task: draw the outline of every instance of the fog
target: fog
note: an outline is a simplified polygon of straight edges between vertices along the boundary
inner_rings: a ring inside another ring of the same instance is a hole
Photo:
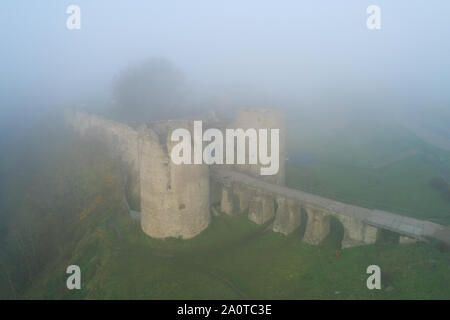
[[[167,0],[0,0],[0,299],[260,299],[389,299],[450,299],[450,183],[450,0]],[[196,119],[192,134],[184,127],[193,121],[149,123],[174,118]],[[376,273],[382,284],[373,291],[369,285]],[[246,108],[271,108],[280,110],[241,112]],[[373,5],[382,10],[374,26]],[[68,108],[90,112],[64,113]],[[384,268],[371,275],[370,267]]]
[[[2,41],[0,88],[2,127],[23,122],[25,115],[32,119],[46,109],[74,105],[97,104],[107,106],[112,101],[111,83],[121,70],[155,57],[166,59],[175,65],[184,73],[189,90],[190,106],[198,105],[226,109],[235,106],[268,106],[321,112],[331,108],[344,111],[347,107],[389,111],[396,110],[430,113],[434,110],[448,110],[450,95],[448,88],[450,82],[449,3],[445,1],[375,1],[381,9],[381,30],[368,30],[366,9],[373,1],[276,1],[126,1],[87,0],[67,1],[30,1],[2,1],[0,16],[0,33]],[[77,4],[81,10],[81,30],[69,30],[66,26],[67,6]]]

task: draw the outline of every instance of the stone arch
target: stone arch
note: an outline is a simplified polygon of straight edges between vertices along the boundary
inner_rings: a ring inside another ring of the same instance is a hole
[[[236,197],[233,191],[232,185],[223,185],[222,188],[221,193],[220,210],[228,215],[234,215],[239,209],[238,202]]]
[[[222,195],[222,185],[218,182],[212,179],[210,179],[210,204],[213,206],[220,206]]]
[[[296,231],[301,240],[302,239],[303,239],[306,232],[306,229],[308,218],[307,212],[304,206],[300,204],[300,225],[297,229]]]
[[[236,213],[239,214],[248,214],[248,212],[250,205],[251,200],[256,192],[245,186],[240,184],[237,184],[233,185],[233,193],[235,198],[236,204]]]
[[[379,235],[376,242],[380,244],[398,244],[400,240],[400,234],[397,233],[389,230],[381,229],[379,231]]]
[[[344,225],[342,223],[336,216],[332,215],[329,216],[330,228],[329,233],[325,239],[323,240],[323,244],[327,246],[328,247],[335,249],[341,249],[344,237],[345,231]]]

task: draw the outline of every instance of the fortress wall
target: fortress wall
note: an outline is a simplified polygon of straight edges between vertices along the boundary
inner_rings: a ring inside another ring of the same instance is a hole
[[[245,130],[251,128],[255,128],[258,132],[258,129],[279,129],[279,144],[279,170],[277,175],[263,176],[260,173],[260,167],[262,166],[259,162],[259,156],[258,159],[258,164],[254,165],[248,165],[248,145],[246,149],[246,165],[233,164],[233,169],[246,173],[263,180],[267,182],[283,185],[285,184],[285,160],[286,154],[285,150],[286,130],[286,126],[284,113],[273,109],[249,109],[247,110],[239,111],[234,121],[230,124],[230,128],[241,128]],[[268,140],[269,142],[268,151],[270,154],[270,131],[268,131]]]
[[[221,183],[210,178],[210,183],[209,181],[210,187],[210,204],[213,205],[219,204],[220,205],[222,194],[222,187]]]
[[[399,239],[399,243],[402,244],[409,244],[416,243],[417,241],[417,239],[412,238],[405,236],[400,236]]]
[[[228,215],[233,215],[237,212],[238,208],[237,205],[237,201],[233,192],[231,184],[227,184],[222,186],[221,191],[221,200],[220,207],[221,211],[227,214]]]
[[[344,236],[342,242],[342,248],[346,248],[363,245],[376,243],[378,234],[378,229],[372,226],[368,225],[362,220],[347,216],[337,214],[336,216],[342,224],[344,228]]]
[[[378,233],[378,229],[365,223],[363,219],[348,215],[344,215],[329,209],[324,208],[294,199],[290,199],[281,195],[275,196],[271,193],[249,187],[236,182],[221,185],[221,211],[229,215],[234,215],[241,214],[248,210],[248,219],[258,224],[263,224],[274,218],[272,230],[287,235],[293,232],[303,224],[305,224],[305,233],[303,239],[307,243],[315,245],[320,244],[329,234],[331,230],[330,220],[331,216],[335,216],[342,224],[344,231],[341,247],[346,248],[362,245],[372,244],[377,241]],[[302,216],[302,207],[306,212],[306,220]]]
[[[130,199],[134,209],[138,209],[140,201],[140,184],[139,173],[140,167],[139,160],[139,143],[138,134],[136,130],[124,124],[103,118],[99,116],[81,111],[67,110],[65,114],[66,120],[75,131],[83,137],[97,139],[104,143],[112,156],[121,160],[126,164],[127,186]]]
[[[279,232],[283,234],[287,235],[291,233],[297,229],[303,223],[302,220],[301,208],[301,204],[297,201],[280,196],[278,196],[276,200],[277,202],[277,208],[273,228],[273,232]]]
[[[220,202],[221,211],[229,215],[241,214],[248,211],[248,219],[258,224],[263,224],[273,219],[273,231],[288,234],[306,223],[303,241],[312,244],[320,244],[330,233],[330,216],[335,216],[341,222],[344,229],[343,248],[374,243],[378,236],[378,228],[369,225],[364,221],[372,214],[372,210],[347,205],[312,195],[306,196],[298,191],[286,190],[278,185],[284,184],[284,133],[280,137],[280,170],[277,176],[260,176],[259,165],[233,165],[232,168],[278,186],[236,181],[231,179],[239,173],[226,172],[225,182],[210,178],[208,165],[175,165],[170,158],[171,149],[177,142],[170,142],[170,135],[175,128],[186,128],[193,134],[193,120],[162,121],[153,123],[149,126],[144,125],[136,130],[124,124],[105,119],[98,116],[79,111],[67,111],[66,117],[69,124],[83,137],[94,137],[104,142],[113,156],[119,158],[127,165],[130,191],[140,205],[142,213],[141,225],[144,232],[154,238],[179,237],[186,239],[195,236],[207,227],[210,221],[210,204]],[[284,129],[283,118],[274,116],[268,111],[242,111],[234,123],[236,128],[275,128]],[[302,219],[302,207],[306,212],[307,219]],[[406,237],[400,242],[410,242]]]
[[[142,214],[141,225],[144,232],[153,238],[179,237],[186,239],[193,237],[202,231],[209,225],[210,219],[209,190],[209,167],[205,165],[190,165],[186,164],[176,165],[170,160],[170,152],[177,143],[170,140],[170,135],[175,128],[186,128],[192,133],[193,121],[185,121],[167,121],[155,123],[146,128],[141,128],[139,133],[140,137],[141,167],[140,173],[141,185],[141,206]]]
[[[327,237],[330,232],[330,216],[328,212],[307,206],[306,205],[305,209],[307,213],[307,221],[306,228],[303,240],[307,243],[315,245],[319,244]]]
[[[261,225],[267,222],[272,219],[275,215],[275,198],[270,194],[265,194],[261,192],[257,192],[251,199],[249,203],[248,216],[249,220]]]
[[[379,236],[379,228],[367,224],[366,219],[371,212],[370,209],[356,207],[311,195],[306,195],[300,191],[288,189],[270,184],[259,183],[255,179],[234,171],[217,169],[213,171],[214,180],[222,185],[221,205],[222,211],[230,215],[241,214],[248,209],[248,219],[258,224],[263,224],[274,218],[272,230],[287,235],[291,233],[301,226],[305,228],[303,239],[307,243],[315,245],[320,244],[331,232],[331,218],[335,217],[341,224],[343,228],[342,249],[362,245],[374,244]]]
[[[245,213],[248,211],[248,219],[258,224],[263,224],[267,222],[275,216],[275,199],[272,194],[263,192],[237,183],[224,184],[223,183],[221,190],[222,190],[220,204],[221,211],[229,215],[237,215]]]
[[[236,183],[233,187],[233,191],[237,204],[237,210],[239,214],[245,213],[245,212],[249,210],[250,202],[251,200],[254,196],[256,191],[249,188],[243,185],[237,184]]]

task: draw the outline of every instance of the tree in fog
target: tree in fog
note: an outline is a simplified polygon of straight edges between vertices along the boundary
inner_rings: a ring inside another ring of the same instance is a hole
[[[182,112],[182,106],[185,102],[187,90],[186,81],[184,75],[177,67],[167,60],[154,58],[137,65],[128,68],[124,70],[118,75],[113,84],[114,105],[113,112],[122,119],[136,121],[166,119],[179,117]]]

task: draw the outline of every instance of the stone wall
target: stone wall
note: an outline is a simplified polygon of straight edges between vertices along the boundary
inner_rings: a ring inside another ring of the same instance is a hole
[[[178,128],[184,128],[192,132],[193,121],[168,121],[153,123],[148,127],[140,129],[141,149],[141,168],[140,172],[141,184],[141,200],[142,214],[141,225],[145,233],[154,238],[179,237],[185,239],[193,237],[202,231],[209,225],[210,219],[209,192],[209,168],[206,164],[198,165],[183,164],[177,165],[171,161],[170,156],[172,148],[178,142],[171,142],[170,137],[172,131]]]
[[[344,228],[344,236],[342,242],[342,248],[346,248],[351,247],[362,245],[372,244],[376,242],[378,237],[378,229],[365,223],[363,220],[352,217],[337,214],[336,216],[342,224]]]
[[[264,224],[272,221],[272,230],[286,235],[291,233],[301,226],[305,228],[303,240],[310,244],[319,244],[329,235],[331,226],[330,217],[336,217],[343,226],[344,232],[341,246],[344,248],[375,243],[380,236],[379,227],[387,219],[393,223],[398,220],[409,222],[402,230],[408,227],[414,231],[414,226],[423,226],[422,230],[425,235],[439,234],[438,239],[447,240],[449,232],[446,228],[389,213],[349,205],[328,199],[283,187],[285,177],[284,170],[285,135],[283,117],[269,111],[252,110],[241,112],[233,124],[234,128],[280,128],[280,169],[277,176],[261,176],[259,171],[260,165],[248,166],[231,165],[227,167],[236,171],[215,172],[211,177],[209,165],[175,165],[170,158],[170,152],[176,143],[169,140],[173,129],[185,128],[193,134],[193,121],[189,120],[153,122],[147,125],[141,125],[138,129],[94,115],[79,111],[67,111],[66,117],[69,124],[83,137],[92,137],[103,141],[112,155],[121,159],[125,164],[130,194],[138,200],[141,212],[141,225],[144,232],[154,238],[178,237],[185,239],[194,237],[206,228],[210,222],[210,204],[220,204],[221,211],[231,215],[247,213],[248,219],[258,224]],[[400,238],[400,243],[408,243],[414,240],[404,236]]]
[[[364,219],[355,215],[347,215],[300,200],[294,199],[275,192],[268,192],[262,189],[236,182],[220,183],[214,179],[214,183],[219,184],[221,192],[220,198],[221,211],[229,215],[236,215],[248,212],[248,219],[260,225],[268,222],[273,219],[272,230],[286,235],[290,234],[300,227],[304,227],[303,241],[309,244],[316,245],[320,244],[327,238],[331,231],[331,217],[335,217],[343,227],[344,232],[341,244],[341,248],[347,248],[356,246],[372,244],[376,242],[379,236],[379,229],[365,223]]]
[[[176,165],[169,160],[170,152],[173,145],[169,136],[174,128],[185,128],[192,131],[193,121],[169,121],[154,123],[150,126],[142,125],[137,130],[125,124],[105,119],[99,116],[80,111],[67,110],[66,119],[73,129],[83,137],[97,139],[105,143],[112,156],[121,159],[125,165],[129,189],[132,198],[130,203],[138,202],[140,208],[131,208],[142,212],[141,225],[144,232],[154,238],[179,237],[186,239],[195,236],[207,227],[210,221],[209,194],[209,169],[207,165]]]
[[[130,197],[129,201],[134,210],[139,210],[140,198],[140,160],[138,132],[133,128],[125,124],[109,120],[99,116],[81,111],[66,110],[65,116],[68,124],[81,136],[87,138],[93,138],[104,142],[112,157],[122,160],[126,167],[127,189],[128,195]]]
[[[330,231],[330,215],[323,211],[316,209],[311,208],[308,205],[305,209],[307,213],[307,221],[306,228],[303,240],[307,243],[315,245],[319,244],[329,235]]]
[[[231,128],[240,128],[245,130],[251,128],[258,130],[261,129],[279,129],[279,169],[278,174],[272,175],[262,176],[260,172],[261,165],[258,158],[258,164],[252,165],[248,165],[248,149],[246,155],[246,165],[234,165],[233,169],[249,174],[252,176],[257,177],[265,181],[281,185],[285,185],[285,163],[286,151],[285,153],[286,126],[284,113],[271,109],[250,109],[246,110],[238,111],[236,118],[229,126]],[[268,139],[269,143],[268,150],[270,153],[270,130],[268,133]]]
[[[297,201],[280,196],[277,196],[277,209],[274,222],[273,229],[274,232],[279,232],[283,234],[287,235],[291,233],[301,226],[302,223],[306,223],[308,221],[302,221],[302,217],[301,204]]]
[[[251,199],[249,203],[248,216],[249,220],[254,222],[258,224],[263,224],[269,221],[275,217],[275,198],[270,194],[266,194],[259,192],[254,195]]]

